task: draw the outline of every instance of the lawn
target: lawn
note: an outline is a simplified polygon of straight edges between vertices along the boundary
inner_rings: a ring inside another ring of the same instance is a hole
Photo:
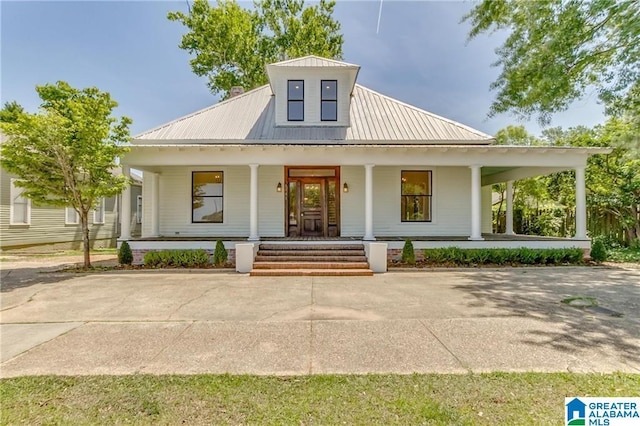
[[[564,398],[568,396],[640,396],[640,375],[623,374],[515,373],[492,373],[460,375],[368,375],[276,377],[213,375],[178,376],[153,376],[149,375],[60,377],[48,376],[7,379],[0,380],[0,399],[2,403],[1,424],[262,424],[439,424],[445,425],[546,424],[561,424],[564,414]]]

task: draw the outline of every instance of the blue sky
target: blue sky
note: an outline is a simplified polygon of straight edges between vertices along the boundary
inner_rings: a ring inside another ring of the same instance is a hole
[[[63,79],[76,87],[95,86],[110,93],[120,105],[115,113],[133,118],[132,135],[218,102],[207,88],[205,79],[194,75],[190,69],[188,53],[178,48],[184,29],[181,24],[166,19],[167,11],[188,9],[186,2],[155,1],[115,2],[108,1],[38,2],[0,1],[1,33],[0,98],[2,102],[15,100],[34,113],[40,103],[34,86]],[[344,59],[361,66],[358,82],[376,91],[491,134],[510,124],[524,124],[531,133],[539,134],[540,128],[534,120],[520,123],[513,116],[503,115],[486,119],[493,95],[488,88],[500,71],[490,65],[496,60],[494,50],[505,37],[501,34],[480,37],[467,43],[468,24],[460,24],[461,17],[473,6],[470,2],[403,1],[383,0],[380,30],[376,33],[380,1],[338,1],[334,16],[342,24]],[[555,116],[550,126],[594,125],[603,121],[602,110],[594,94],[574,103],[569,111]]]

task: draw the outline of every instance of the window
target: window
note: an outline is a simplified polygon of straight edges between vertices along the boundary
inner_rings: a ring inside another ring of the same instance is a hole
[[[68,225],[75,225],[79,224],[79,216],[77,212],[74,208],[70,207],[66,207],[65,210],[65,224]]]
[[[105,222],[105,199],[101,197],[98,204],[95,208],[93,212],[93,223],[96,224],[104,224]]]
[[[15,185],[18,180],[12,178],[10,182],[10,225],[30,225],[31,205],[31,200],[22,196],[24,189]]]
[[[206,172],[192,172],[192,223],[223,223],[223,171],[208,171]]]
[[[401,222],[429,222],[433,219],[431,217],[432,181],[432,171],[401,171]]]
[[[337,80],[321,80],[321,121],[337,121]]]
[[[142,196],[138,194],[136,204],[136,221],[137,225],[142,223]]]
[[[304,121],[304,80],[288,80],[288,90],[287,97],[288,101],[287,118],[288,121]]]

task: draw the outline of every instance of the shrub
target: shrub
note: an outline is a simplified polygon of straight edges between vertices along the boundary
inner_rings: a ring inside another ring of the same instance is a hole
[[[532,265],[536,264],[543,265],[551,264],[555,265],[566,264],[581,264],[583,259],[583,250],[578,248],[560,249],[532,249],[523,247],[516,249],[461,249],[457,247],[425,249],[423,251],[426,262],[432,264],[451,264],[455,265],[488,264],[502,265],[509,264],[517,264]]]
[[[607,257],[606,249],[604,243],[600,239],[596,239],[592,244],[591,253],[591,259],[599,263],[605,261]]]
[[[415,253],[413,245],[411,241],[410,240],[406,240],[403,248],[402,255],[402,260],[403,262],[411,265],[415,264]]]
[[[228,253],[224,246],[224,244],[221,240],[217,240],[213,256],[213,264],[217,266],[222,266],[226,264],[228,257]]]
[[[151,267],[203,267],[209,264],[209,257],[206,251],[202,249],[195,250],[174,250],[152,251],[146,253],[144,257],[144,265]]]
[[[118,260],[119,264],[126,265],[131,265],[133,261],[133,255],[130,247],[127,241],[123,241],[118,252]]]

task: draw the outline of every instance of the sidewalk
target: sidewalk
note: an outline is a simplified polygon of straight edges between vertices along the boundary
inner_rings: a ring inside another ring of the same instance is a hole
[[[81,375],[96,374],[228,373],[270,375],[342,373],[399,373],[511,371],[640,372],[640,270],[603,268],[528,268],[411,272],[392,272],[371,277],[340,278],[318,277],[260,278],[237,274],[206,271],[136,271],[81,274],[31,271],[30,279],[17,283],[11,280],[25,273],[14,265],[2,262],[1,377],[43,374]],[[595,296],[600,306],[623,315],[614,317],[606,311],[586,311],[559,302],[569,296]]]

